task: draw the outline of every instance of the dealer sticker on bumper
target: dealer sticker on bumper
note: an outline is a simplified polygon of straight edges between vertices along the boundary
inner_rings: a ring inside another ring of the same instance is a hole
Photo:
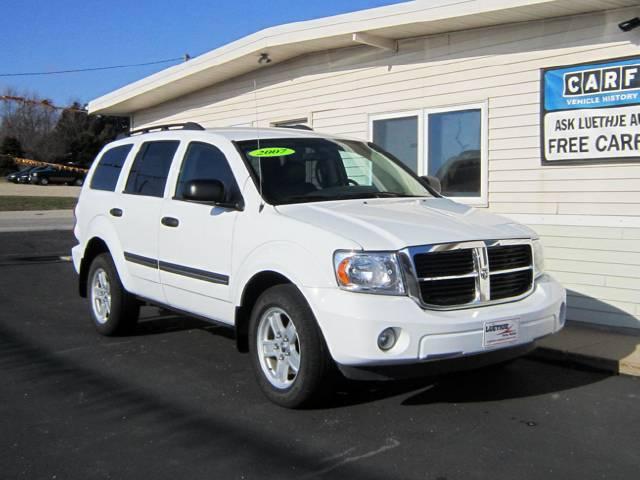
[[[484,347],[490,347],[506,343],[511,343],[517,341],[518,337],[518,329],[519,325],[517,319],[511,319],[509,320],[504,320],[489,322],[485,322],[484,326],[483,343]]]

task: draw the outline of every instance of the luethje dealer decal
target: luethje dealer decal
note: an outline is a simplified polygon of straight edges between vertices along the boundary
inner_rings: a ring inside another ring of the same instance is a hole
[[[294,154],[295,150],[289,148],[279,147],[269,147],[267,148],[263,148],[251,151],[248,154],[253,157],[275,157],[286,156]]]
[[[563,161],[585,162],[600,161],[640,161],[640,56],[598,63],[554,68],[543,70],[541,90],[543,95],[541,109],[543,162],[548,163]]]

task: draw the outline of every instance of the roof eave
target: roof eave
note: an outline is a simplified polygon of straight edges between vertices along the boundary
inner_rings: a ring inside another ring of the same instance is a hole
[[[388,41],[415,36],[423,36],[471,28],[477,28],[521,21],[541,19],[610,8],[615,5],[620,7],[634,4],[635,0],[607,0],[601,2],[601,8],[595,8],[593,3],[576,0],[444,0],[440,3],[415,1],[302,22],[281,25],[265,29],[201,55],[181,64],[173,66],[125,86],[89,102],[88,109],[90,113],[124,115],[156,105],[260,68],[258,58],[261,53],[268,52],[274,65],[298,56],[324,50],[348,47],[359,43],[354,34],[364,33],[366,38],[373,36],[379,47],[386,48]]]

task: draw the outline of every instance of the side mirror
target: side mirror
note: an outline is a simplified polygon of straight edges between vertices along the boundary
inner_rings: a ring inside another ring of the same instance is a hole
[[[238,210],[243,210],[243,206],[242,201],[238,202],[226,202],[226,189],[224,184],[220,180],[192,180],[187,182],[184,186],[182,197],[186,200],[218,206]]]
[[[197,202],[210,203],[220,203],[225,201],[225,191],[224,184],[217,180],[191,180],[184,185],[183,196],[184,199]]]
[[[441,183],[438,177],[426,175],[427,176],[421,176],[421,178],[425,184],[438,194],[441,194]]]

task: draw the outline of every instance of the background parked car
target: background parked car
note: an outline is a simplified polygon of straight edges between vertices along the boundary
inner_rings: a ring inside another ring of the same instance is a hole
[[[19,172],[16,176],[14,182],[17,183],[21,183],[23,184],[30,183],[31,179],[31,174],[38,169],[43,167],[31,167]]]
[[[65,170],[48,166],[46,167],[41,167],[31,172],[30,177],[30,183],[44,185],[56,183],[81,186],[83,183],[85,174],[80,172]]]
[[[6,180],[10,182],[17,183],[17,177],[21,175],[27,173],[35,167],[24,167],[17,171],[12,172],[10,173],[6,176]]]

